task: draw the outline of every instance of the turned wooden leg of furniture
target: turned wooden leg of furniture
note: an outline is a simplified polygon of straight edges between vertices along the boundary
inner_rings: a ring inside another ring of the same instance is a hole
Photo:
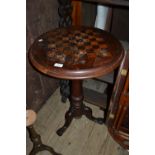
[[[82,115],[84,115],[89,119],[97,123],[102,124],[104,123],[104,119],[102,118],[96,118],[92,115],[92,111],[91,108],[88,107],[83,104],[83,99],[84,99],[83,95],[82,80],[72,80],[71,83],[72,81],[71,88],[71,94],[70,103],[71,105],[69,111],[68,110],[65,116],[65,124],[61,128],[57,130],[57,134],[60,136],[64,135],[63,134],[69,126],[73,118],[81,118]]]
[[[104,118],[97,118],[92,115],[92,109],[91,108],[84,105],[83,112],[84,115],[89,119],[99,124],[103,124],[104,122]]]
[[[33,143],[33,148],[30,153],[30,155],[36,155],[38,152],[47,150],[48,151],[52,154],[55,155],[62,155],[60,154],[55,152],[54,149],[48,146],[43,144],[41,138],[41,136],[34,130],[33,125],[36,119],[36,114],[35,112],[31,110],[27,110],[26,113],[27,111],[26,116],[26,123],[27,129],[29,132],[30,138]]]
[[[63,103],[67,103],[66,102],[70,95],[70,87],[69,80],[60,80],[60,84],[59,82],[60,86],[60,88],[61,100]]]
[[[64,135],[63,134],[69,126],[71,123],[73,119],[73,113],[71,112],[71,108],[66,112],[65,117],[65,122],[63,126],[64,127],[62,127],[55,132],[60,136]]]

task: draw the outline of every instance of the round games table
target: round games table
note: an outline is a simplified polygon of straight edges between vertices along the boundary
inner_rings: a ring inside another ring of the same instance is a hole
[[[95,118],[92,114],[92,110],[88,107],[83,104],[83,97],[84,99],[82,83],[83,79],[92,78],[98,77],[109,73],[119,66],[123,57],[124,53],[123,47],[122,47],[120,42],[108,32],[96,28],[83,26],[73,26],[65,28],[58,28],[45,33],[40,36],[36,39],[32,45],[29,50],[29,57],[30,61],[35,68],[41,72],[49,76],[61,79],[66,79],[71,81],[71,87],[70,106],[69,110],[65,113],[65,125],[56,132],[60,137],[69,126],[73,118],[80,118],[83,114],[89,119],[98,123],[101,124],[105,121],[101,118]]]

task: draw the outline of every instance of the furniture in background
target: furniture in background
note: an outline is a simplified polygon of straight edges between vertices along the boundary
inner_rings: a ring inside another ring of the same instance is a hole
[[[35,112],[33,110],[27,109],[26,112],[26,123],[27,129],[29,132],[30,138],[33,143],[33,148],[30,153],[30,155],[36,155],[38,152],[43,151],[47,151],[54,155],[62,155],[60,154],[55,152],[53,148],[49,146],[43,144],[41,138],[41,137],[35,130],[33,126],[33,125],[35,121],[37,116]]]
[[[99,107],[100,109],[104,111],[104,121],[106,124],[106,120],[108,116],[108,111],[111,97],[113,89],[116,79],[118,73],[116,72],[118,72],[118,68],[109,74],[95,78],[92,79],[100,83],[100,85],[106,84],[107,85],[105,91],[101,92],[96,91],[88,88],[84,88],[84,95],[85,93],[84,99],[86,102],[94,105]],[[129,46],[127,42],[121,41],[120,41],[123,47],[125,52],[128,52],[129,48]]]
[[[120,145],[126,149],[129,149],[129,56],[128,49],[127,51],[126,49],[124,58],[120,67],[113,91],[112,96],[110,101],[110,105],[108,111],[107,124],[109,131],[112,136]]]

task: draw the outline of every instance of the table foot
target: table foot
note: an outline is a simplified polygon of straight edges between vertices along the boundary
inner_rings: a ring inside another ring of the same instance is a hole
[[[86,106],[84,106],[83,113],[87,118],[99,124],[103,124],[104,122],[104,118],[97,118],[92,115],[92,111],[91,108],[90,108]]]
[[[71,110],[69,110],[65,115],[65,123],[61,128],[56,131],[56,132],[58,136],[62,136],[63,134],[69,126],[71,123],[73,119],[73,114]]]
[[[33,148],[29,155],[35,155],[39,152],[43,151],[47,151],[54,155],[62,155],[60,154],[55,152],[54,149],[46,145],[42,144],[40,146],[34,147]]]
[[[30,126],[26,128],[28,129],[30,136],[30,138],[33,143],[33,149],[31,151],[29,155],[35,155],[39,152],[41,151],[45,151],[45,150],[49,152],[54,155],[62,155],[60,154],[55,152],[53,148],[49,146],[43,144],[40,136],[34,129],[33,126]]]

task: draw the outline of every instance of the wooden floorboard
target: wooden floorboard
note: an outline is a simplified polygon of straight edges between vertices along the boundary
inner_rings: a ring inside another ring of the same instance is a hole
[[[63,154],[64,155],[129,155],[128,151],[124,150],[120,145],[115,142],[109,134],[105,125],[100,125],[93,122],[89,120],[84,116],[80,119],[73,119],[73,120],[70,126],[64,134],[64,135],[60,137],[56,135],[56,130],[63,125],[65,112],[67,111],[69,106],[69,101],[65,104],[61,102],[60,98],[59,89],[57,89],[55,93],[51,96],[45,105],[39,112],[34,126],[37,132],[41,135],[43,143],[53,147],[56,151]],[[103,116],[103,113],[98,107],[85,103],[86,104],[93,109],[93,114],[96,116]],[[32,145],[27,132],[27,155],[28,155],[31,149],[32,149]],[[51,154],[43,150],[43,152],[36,154],[39,155],[47,155]]]

